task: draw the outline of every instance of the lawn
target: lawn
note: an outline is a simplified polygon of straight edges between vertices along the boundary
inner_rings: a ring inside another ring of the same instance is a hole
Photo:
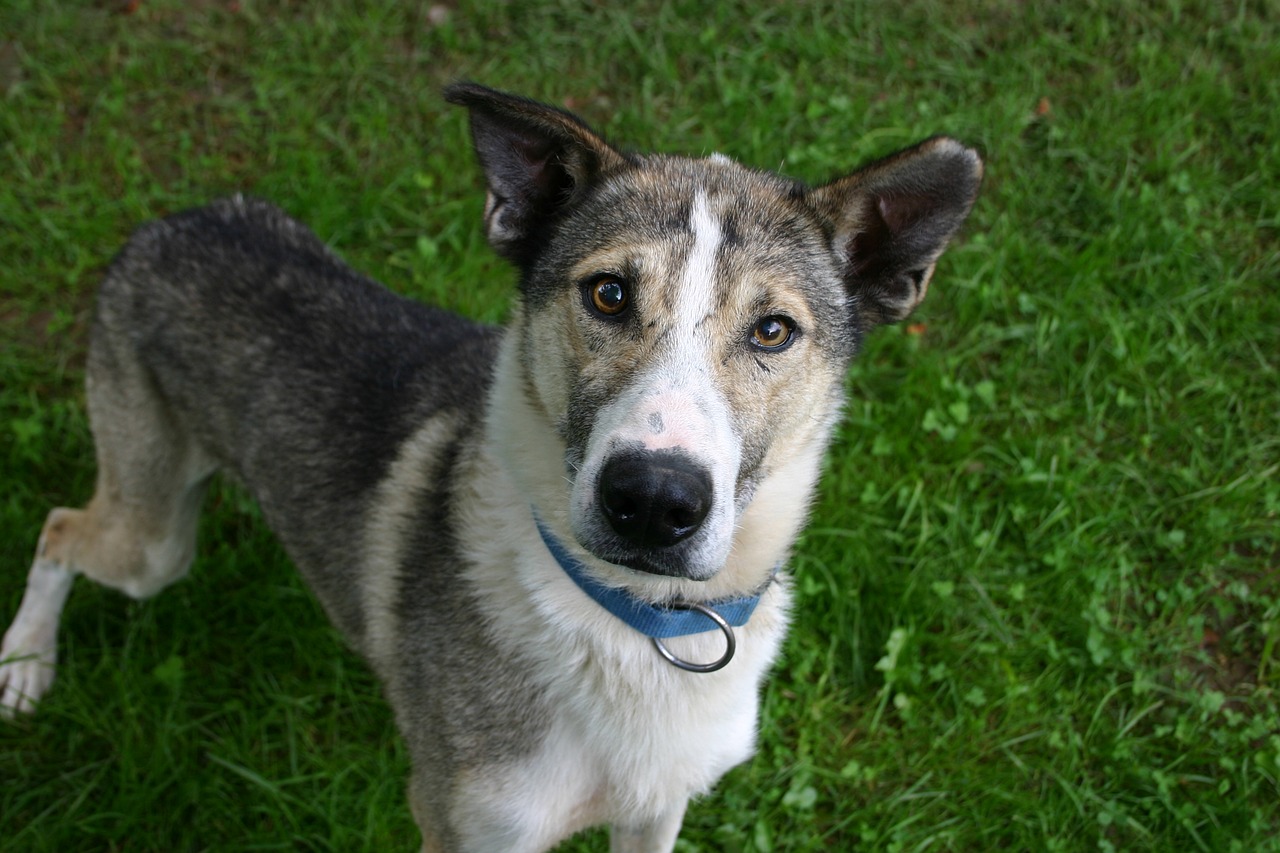
[[[1280,192],[1280,11],[1274,2],[1029,4],[1007,0],[889,3],[466,3],[8,0],[0,9],[0,622],[13,614],[44,513],[88,499],[94,471],[81,382],[93,289],[110,257],[137,223],[239,190],[267,197],[309,223],[349,261],[398,290],[492,322],[503,319],[514,279],[481,237],[482,188],[461,112],[442,104],[441,85],[465,77],[570,107],[623,145],[698,155],[714,151],[816,183],[935,132],[978,146],[989,164],[982,196],[915,319],[876,335],[848,376],[850,401],[809,526],[791,564],[798,596],[794,628],[765,694],[759,754],[690,809],[680,851],[966,850],[1280,850]],[[331,629],[242,492],[222,485],[210,496],[192,577],[141,604],[83,582],[74,591],[62,626],[60,679],[35,716],[0,726],[0,849],[17,851],[416,850],[417,835],[402,796],[408,761],[371,675]],[[564,850],[603,850],[600,832],[568,843]]]

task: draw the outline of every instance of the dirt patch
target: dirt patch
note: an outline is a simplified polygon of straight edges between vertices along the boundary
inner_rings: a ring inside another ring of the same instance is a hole
[[[1257,567],[1234,575],[1232,580],[1217,587],[1207,613],[1197,652],[1184,655],[1183,665],[1203,689],[1218,691],[1231,700],[1244,700],[1266,682],[1276,682],[1276,661],[1266,659],[1268,643],[1268,615],[1274,621],[1276,604],[1280,599],[1280,548],[1262,550],[1246,543],[1236,543],[1231,550]],[[1247,596],[1240,592],[1247,589]]]
[[[44,368],[32,372],[42,378],[31,390],[40,395],[73,393],[80,384],[85,367],[94,295],[92,289],[63,295],[57,304],[33,306],[28,302],[11,297],[0,297],[0,337],[20,359]]]

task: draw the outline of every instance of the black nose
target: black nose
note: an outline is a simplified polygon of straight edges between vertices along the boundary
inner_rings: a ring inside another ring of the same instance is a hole
[[[599,488],[599,501],[603,513],[616,533],[636,545],[646,548],[671,546],[688,537],[698,529],[710,509],[712,494],[710,478],[707,472],[678,451],[664,450],[651,452],[638,451],[620,454],[609,460],[602,471]]]

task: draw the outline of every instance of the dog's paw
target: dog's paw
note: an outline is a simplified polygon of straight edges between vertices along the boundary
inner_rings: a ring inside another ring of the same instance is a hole
[[[0,649],[0,716],[11,719],[15,714],[32,712],[40,698],[48,691],[54,680],[56,657],[56,646],[29,635],[16,624],[6,633]]]

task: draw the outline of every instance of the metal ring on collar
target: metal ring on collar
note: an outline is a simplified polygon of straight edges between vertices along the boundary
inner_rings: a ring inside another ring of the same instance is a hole
[[[654,645],[662,656],[673,665],[690,672],[707,673],[719,670],[730,662],[736,652],[736,639],[731,626],[717,611],[698,603],[678,603],[671,606],[677,609],[697,611],[715,623],[725,636],[727,646],[723,656],[713,662],[702,664],[689,662],[679,658],[669,651],[660,639],[656,637],[651,638]]]

